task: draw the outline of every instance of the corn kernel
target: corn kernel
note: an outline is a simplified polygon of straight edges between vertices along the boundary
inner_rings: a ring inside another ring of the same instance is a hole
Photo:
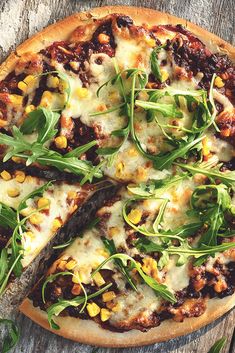
[[[22,183],[25,181],[25,177],[26,177],[24,172],[22,171],[16,171],[15,176],[16,174],[15,178],[17,182]]]
[[[28,114],[35,110],[37,108],[33,105],[28,105],[25,109],[25,113]]]
[[[72,290],[71,291],[73,295],[79,295],[81,292],[81,288],[80,284],[74,284]]]
[[[108,291],[110,292],[103,293],[102,298],[104,302],[108,302],[111,301],[116,298],[116,295],[114,291]]]
[[[14,94],[12,94],[8,97],[10,97],[10,100],[13,105],[13,106],[17,106],[22,105],[23,101],[23,96],[18,95]]]
[[[221,77],[217,76],[216,77],[214,83],[215,86],[219,88],[220,88],[224,87],[224,83]]]
[[[25,182],[28,183],[32,183],[33,181],[33,177],[29,175],[27,175],[25,179]]]
[[[8,122],[6,120],[0,119],[0,128],[2,128],[6,126],[7,126]]]
[[[72,278],[72,282],[76,284],[80,284],[80,280],[79,273],[76,269],[76,271],[74,271],[74,274]]]
[[[53,96],[53,94],[49,91],[44,91],[44,92],[41,99],[40,104],[41,106],[45,107],[49,107],[52,102]]]
[[[128,151],[128,155],[131,157],[133,157],[138,156],[138,152],[136,148],[132,147],[134,148],[130,148]]]
[[[131,222],[134,224],[138,224],[140,222],[142,215],[142,211],[138,209],[132,209],[130,213],[128,214],[128,218],[130,221]]]
[[[120,304],[118,303],[112,307],[112,311],[116,313],[117,312],[119,312],[121,308],[120,309]]]
[[[22,158],[13,156],[12,159],[15,163],[22,163],[23,159],[22,161]]]
[[[8,189],[7,192],[8,196],[11,197],[15,197],[19,196],[20,192],[21,191],[17,188],[11,188],[13,189]]]
[[[77,264],[78,263],[74,260],[70,260],[66,265],[66,269],[71,270],[75,268]]]
[[[2,178],[6,181],[10,180],[11,178],[11,174],[5,170],[3,170],[0,175],[1,175]]]
[[[29,75],[25,77],[23,81],[28,85],[33,83],[32,82],[35,80],[35,76],[31,75]]]
[[[72,60],[69,64],[73,70],[76,70],[74,71],[78,70],[80,65],[79,62],[73,61]]]
[[[62,270],[60,271],[65,271],[65,269],[67,262],[66,260],[60,260],[57,266],[57,269]]]
[[[41,214],[35,213],[37,214],[34,214],[31,216],[29,218],[30,223],[34,225],[40,225],[38,224],[42,223],[43,218]]]
[[[77,195],[77,192],[75,191],[69,191],[68,194],[67,193],[69,199],[76,199]]]
[[[96,285],[100,287],[101,286],[106,283],[105,282],[105,281],[102,276],[98,271],[93,277],[93,279]]]
[[[157,280],[159,280],[157,265],[157,261],[152,258],[148,257],[143,259],[143,263],[142,268],[145,273],[150,276]]]
[[[62,149],[67,147],[67,138],[64,136],[59,136],[55,138],[55,141],[56,147]]]
[[[202,148],[203,156],[208,156],[210,153],[210,142],[208,138],[209,137],[204,137],[202,141]]]
[[[108,309],[102,308],[100,313],[101,321],[104,322],[108,320],[109,320],[109,319],[111,315],[111,313]]]
[[[27,84],[23,81],[19,81],[17,86],[18,86],[19,89],[25,93],[27,90]]]
[[[163,69],[161,69],[160,72],[161,72],[161,76],[162,82],[165,82],[169,77],[169,75],[167,71]]]
[[[86,308],[87,308],[88,313],[90,317],[94,317],[98,315],[99,314],[101,309],[100,308],[96,303],[92,303],[92,304],[89,303]]]
[[[109,43],[110,39],[111,38],[107,35],[103,33],[100,33],[98,36],[98,40],[101,44],[105,44]]]
[[[57,218],[55,219],[54,220],[52,226],[52,231],[55,232],[59,229],[62,225],[61,221]]]
[[[109,228],[108,229],[108,233],[111,238],[118,234],[119,232],[120,234],[120,231],[118,227],[111,227]]]
[[[27,217],[28,216],[33,212],[35,211],[36,213],[36,209],[29,207],[26,208],[20,211],[20,213],[23,217]]]
[[[108,251],[102,248],[98,249],[97,248],[97,253],[102,256],[106,258],[108,258],[110,254],[109,253]]]
[[[124,168],[124,164],[123,162],[119,162],[116,168],[116,177],[121,178],[123,174]]]
[[[151,38],[146,38],[145,42],[151,47],[155,47],[156,43],[155,39]]]
[[[59,87],[60,81],[58,77],[54,76],[50,76],[52,75],[48,76],[47,82],[47,86],[51,88],[55,88]]]
[[[37,205],[39,209],[43,208],[44,209],[49,209],[50,204],[50,200],[44,197],[42,197],[37,201]]]
[[[87,88],[79,87],[81,88],[77,88],[76,93],[76,94],[78,97],[79,98],[83,99],[88,97],[88,92]]]

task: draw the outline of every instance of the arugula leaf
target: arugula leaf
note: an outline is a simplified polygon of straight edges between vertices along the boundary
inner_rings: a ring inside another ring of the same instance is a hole
[[[98,143],[96,142],[98,141],[94,140],[92,141],[91,141],[84,145],[78,147],[69,152],[64,155],[65,158],[73,157],[77,157],[78,158],[83,154],[89,150],[89,149],[93,147]]]
[[[15,228],[17,224],[16,217],[16,212],[11,208],[5,204],[1,203],[0,204],[0,225],[4,228],[9,228],[13,229]]]
[[[235,187],[235,171],[222,172],[216,167],[209,169],[205,163],[189,165],[190,164],[185,164],[177,163],[175,162],[174,164],[185,170],[189,171],[192,175],[199,174],[207,175],[206,176],[214,181],[219,180],[225,184],[229,186],[231,186]]]
[[[17,213],[21,213],[19,212],[26,208],[27,208],[27,203],[26,205],[27,200],[42,196],[44,192],[48,190],[49,188],[53,186],[53,182],[55,181],[50,181],[44,184],[40,187],[28,194],[20,203],[17,209]]]
[[[1,353],[6,353],[10,351],[17,343],[20,337],[19,330],[16,325],[12,320],[5,319],[1,319],[0,317],[0,325],[2,324],[8,327],[8,334],[5,338],[3,342]]]
[[[137,291],[137,288],[130,275],[129,272],[128,268],[124,266],[123,262],[119,259],[115,259],[114,262],[117,267],[118,267],[120,271],[126,279],[127,281],[134,290]],[[109,251],[110,255],[118,254],[113,240],[110,240],[104,237],[101,238],[107,250]]]
[[[224,347],[227,340],[227,338],[225,337],[220,338],[222,339],[217,340],[213,346],[211,348],[208,353],[220,353],[223,348]]]
[[[183,116],[182,112],[178,110],[176,105],[174,104],[159,103],[147,101],[136,100],[135,103],[135,105],[142,108],[146,110],[155,110],[163,114],[163,116],[167,117],[178,118],[182,118]]]
[[[48,109],[41,107],[29,113],[27,118],[22,125],[20,129],[23,134],[31,134],[35,129],[38,133],[37,143],[43,144],[55,136],[58,130],[54,128],[56,124],[57,124],[60,117],[60,114],[52,111]]]
[[[208,229],[202,236],[200,239],[199,244],[212,245],[217,245],[217,237],[220,227],[225,224],[225,219],[224,212],[228,211],[231,207],[231,198],[227,186],[223,184],[218,185],[202,185],[197,187],[194,191],[191,198],[191,203],[192,209],[196,211],[201,221],[208,225]]]
[[[82,304],[86,301],[94,298],[100,295],[113,285],[110,282],[108,285],[102,288],[98,291],[89,295],[88,295],[86,299],[85,296],[78,296],[70,300],[60,299],[59,298],[58,302],[49,307],[47,311],[48,317],[48,321],[52,329],[57,330],[61,328],[55,322],[53,319],[53,316],[57,316],[64,310],[68,307],[71,306],[76,307]]]
[[[155,243],[147,238],[141,238],[137,240],[135,245],[139,251],[146,253],[158,252],[162,253],[166,252],[169,255],[178,255],[179,259],[177,265],[181,266],[187,261],[188,257],[193,257],[196,259],[206,256],[213,256],[217,253],[220,253],[234,247],[234,243],[223,243],[219,245],[213,246],[208,246],[204,245],[194,248],[189,245],[187,241],[181,241],[181,244],[178,246],[173,246],[168,244],[164,244],[160,245]]]
[[[1,250],[0,255],[0,282],[1,284],[4,279],[6,275],[8,269],[7,258],[8,258],[7,249],[5,249],[5,248]]]
[[[170,188],[178,184],[189,176],[185,173],[180,174],[182,175],[169,176],[163,179],[159,179],[155,180],[155,179],[150,180],[146,183],[141,183],[138,185],[128,185],[127,187],[129,191],[133,194],[137,196],[145,197],[149,197],[153,196],[156,197],[160,197],[162,194],[164,192]]]
[[[146,284],[153,289],[156,294],[157,295],[166,300],[172,302],[170,303],[175,303],[176,299],[172,293],[168,290],[167,286],[164,285],[159,283],[153,278],[145,274],[141,268],[141,265],[138,263],[131,257],[125,254],[117,253],[113,255],[112,255],[101,263],[92,274],[93,277],[106,263],[107,263],[112,260],[116,260],[117,259],[121,260],[125,267],[126,265],[127,267],[127,262],[130,261],[133,268],[135,268]]]
[[[151,70],[156,79],[162,82],[162,77],[160,69],[160,66],[158,62],[158,54],[160,53],[161,49],[165,47],[165,45],[161,45],[154,49],[153,50],[150,56]]]

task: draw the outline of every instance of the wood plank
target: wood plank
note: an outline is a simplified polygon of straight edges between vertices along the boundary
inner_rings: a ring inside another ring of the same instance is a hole
[[[85,0],[23,0],[19,1],[11,0],[1,0],[0,5],[0,62],[19,44],[27,38],[51,23],[59,19],[67,16],[77,11],[87,10],[91,7],[114,4],[119,5],[123,4],[128,5],[149,7],[164,11],[186,19],[199,25],[218,35],[222,38],[234,44],[235,44],[235,36],[234,29],[235,23],[234,0],[197,0],[193,1],[187,0],[118,0],[114,1],[110,0],[93,0],[89,1]],[[174,353],[206,353],[214,342],[223,336],[229,338],[223,353],[234,353],[235,349],[235,342],[231,343],[235,320],[234,311],[232,311],[212,324],[190,335],[172,340],[166,343],[158,344],[142,348],[122,349],[100,349],[98,353],[148,353],[152,352],[165,353],[169,352]],[[84,345],[80,345],[49,333],[33,323],[28,319],[19,314],[18,321],[21,331],[21,340],[18,346],[11,353],[53,353],[57,352],[66,353],[92,353],[93,348]]]

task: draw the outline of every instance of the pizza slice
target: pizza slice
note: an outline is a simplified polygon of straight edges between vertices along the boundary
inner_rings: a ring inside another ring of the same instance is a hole
[[[233,203],[230,196],[230,188],[223,183],[215,184],[208,182],[207,176],[200,174],[192,175],[182,172],[181,174],[159,180],[153,180],[143,185],[131,185],[120,190],[118,194],[97,212],[97,222],[96,226],[81,233],[53,264],[21,306],[21,311],[44,327],[65,337],[91,344],[98,344],[102,346],[134,346],[137,338],[139,344],[161,341],[192,330],[213,320],[220,315],[222,310],[227,310],[234,305],[234,242],[232,216]],[[222,303],[222,307],[218,307],[218,303]],[[218,234],[213,231],[216,227]],[[220,220],[216,217],[218,213]]]

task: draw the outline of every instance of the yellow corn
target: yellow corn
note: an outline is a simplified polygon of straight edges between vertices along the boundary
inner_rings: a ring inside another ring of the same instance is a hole
[[[134,224],[138,224],[140,222],[142,215],[142,211],[139,209],[132,209],[128,215],[128,219]]]
[[[69,199],[76,199],[77,195],[77,192],[75,191],[69,191],[68,194],[67,193]]]
[[[0,128],[2,128],[6,126],[7,126],[8,122],[6,120],[0,119]]]
[[[56,88],[59,87],[60,81],[58,77],[54,76],[52,76],[50,75],[47,80],[47,86],[52,88]]]
[[[111,227],[108,229],[108,233],[111,238],[118,234],[120,231],[118,227]]]
[[[214,83],[215,86],[219,88],[220,88],[224,87],[224,83],[221,77],[217,76],[216,77]]]
[[[25,113],[28,114],[35,110],[37,108],[33,105],[28,105],[25,109]]]
[[[151,38],[150,39],[149,37],[145,39],[145,43],[146,42],[148,46],[153,47],[157,46],[156,45],[156,43],[155,39]]]
[[[55,143],[57,148],[62,149],[67,147],[67,138],[64,136],[59,136],[55,138]]]
[[[43,197],[39,198],[39,199],[37,203],[38,208],[41,209],[41,208],[45,209],[49,209],[50,204],[50,200],[44,197]]]
[[[60,260],[57,266],[58,269],[62,271],[64,271],[66,266],[67,262],[66,260]]]
[[[43,218],[41,214],[36,213],[36,214],[31,215],[29,218],[30,223],[34,225],[40,225],[38,224],[42,223]]]
[[[25,94],[31,87],[32,89],[35,84],[35,76],[31,75],[29,75],[25,77],[24,80],[19,82],[18,84],[18,88],[24,92]]]
[[[29,231],[28,231],[24,233],[26,234],[25,235],[30,238],[33,239],[35,238],[35,234],[33,232]]]
[[[71,270],[75,268],[77,264],[78,263],[74,260],[70,260],[66,265],[66,269]]]
[[[17,157],[13,156],[12,159],[15,163],[22,163],[23,160],[19,157]]]
[[[138,152],[136,148],[132,147],[134,148],[130,148],[128,151],[128,155],[131,157],[133,157],[138,156]]]
[[[10,100],[13,105],[13,106],[17,106],[22,105],[23,101],[23,96],[17,95],[15,94],[11,94],[10,96]]]
[[[116,177],[121,178],[123,174],[124,168],[124,164],[123,162],[119,162],[116,168]]]
[[[53,94],[49,91],[44,91],[44,92],[41,99],[40,104],[41,106],[45,107],[49,107],[51,103],[53,98]]]
[[[169,75],[167,71],[163,69],[160,70],[161,74],[162,82],[165,82],[169,77]]]
[[[52,231],[55,232],[62,226],[62,224],[60,220],[56,218],[57,219],[54,219],[52,226]]]
[[[101,44],[105,44],[109,43],[110,39],[111,38],[107,35],[103,33],[100,33],[98,36],[98,40]]]
[[[101,321],[104,322],[108,320],[109,320],[109,319],[111,315],[111,313],[108,309],[102,308],[100,313]]]
[[[152,258],[148,257],[144,259],[143,262],[142,268],[145,273],[150,276],[156,279],[158,279],[158,275],[157,262]]]
[[[116,295],[114,291],[108,291],[110,292],[103,293],[102,298],[104,302],[108,302],[111,301],[116,298]]]
[[[204,137],[202,141],[202,148],[203,156],[208,156],[210,153],[210,143],[208,137]]]
[[[100,308],[96,303],[92,303],[92,304],[89,303],[86,308],[87,308],[88,313],[90,317],[94,317],[98,315],[99,314],[101,309]]]
[[[24,172],[22,171],[16,171],[15,176],[16,174],[15,178],[17,182],[22,183],[25,181],[25,177],[26,177]]]
[[[2,178],[6,181],[10,180],[11,178],[11,174],[5,170],[3,170],[0,175],[1,175]]]
[[[105,282],[105,281],[102,276],[98,271],[93,277],[93,279],[96,285],[100,287],[101,286],[106,283]]]
[[[88,89],[86,88],[81,87],[76,89],[76,94],[78,98],[83,99],[88,97]]]
[[[118,302],[116,305],[112,307],[112,311],[116,313],[117,312],[119,312],[121,308],[120,309],[120,305]]]
[[[73,61],[72,60],[69,64],[73,70],[76,70],[74,71],[78,70],[80,65],[79,62]]]
[[[8,196],[11,197],[15,197],[19,196],[20,192],[21,191],[17,188],[10,188],[12,189],[8,189],[7,192]]]

